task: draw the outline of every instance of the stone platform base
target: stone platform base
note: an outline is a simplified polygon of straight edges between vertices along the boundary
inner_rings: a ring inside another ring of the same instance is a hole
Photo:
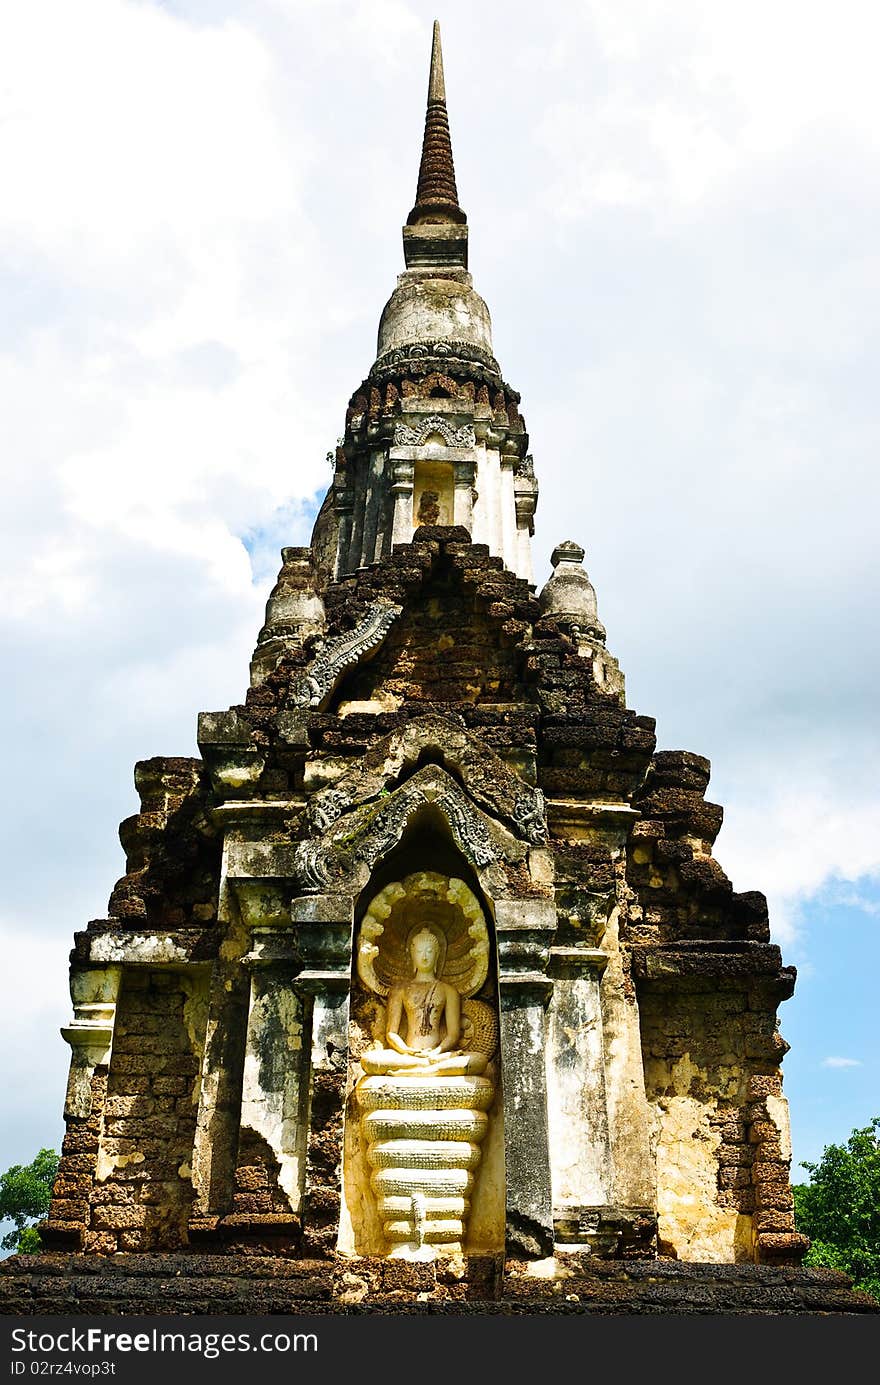
[[[419,1264],[373,1259],[296,1260],[266,1255],[118,1254],[107,1257],[58,1253],[16,1257],[0,1262],[0,1313],[7,1315],[105,1315],[220,1314],[224,1315],[405,1313],[454,1314],[880,1314],[880,1305],[869,1296],[852,1290],[850,1278],[836,1271],[747,1265],[688,1264],[672,1261],[602,1261],[583,1254],[567,1254],[537,1266],[487,1257]]]

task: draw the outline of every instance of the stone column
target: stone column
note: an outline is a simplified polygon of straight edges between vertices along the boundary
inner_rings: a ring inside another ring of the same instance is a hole
[[[553,1254],[553,1230],[546,1080],[546,1008],[553,982],[545,975],[556,921],[553,900],[497,900],[495,905],[501,1013],[501,1061],[504,1104],[506,1203],[506,1241],[509,1254],[534,1259]]]
[[[580,946],[552,947],[549,969],[555,983],[548,1015],[548,1106],[555,1242],[591,1245],[596,1250],[601,1209],[606,1210],[611,1200],[611,1155],[606,1098],[604,1038],[600,984],[609,956],[600,949]]]
[[[230,961],[218,960],[212,970],[209,992],[207,1021],[192,1162],[194,1196],[190,1231],[211,1230],[204,1222],[228,1212],[232,1198],[241,1105],[242,1071],[248,1010],[249,976],[239,957]]]
[[[109,966],[101,968],[72,969],[70,979],[70,991],[75,1015],[70,1025],[62,1028],[60,1032],[72,1051],[64,1111],[65,1117],[86,1118],[91,1113],[92,1093],[92,1079],[97,1067],[109,1067],[117,1003],[122,973],[122,966]]]
[[[517,459],[515,454],[511,455],[502,451],[500,458],[500,474],[499,553],[503,558],[505,566],[516,572],[518,568],[516,513],[514,489],[514,468]]]
[[[349,895],[314,895],[295,898],[290,909],[303,967],[295,979],[296,992],[310,1005],[309,1085],[310,1095],[305,1159],[305,1182],[303,1204],[304,1241],[307,1252],[321,1254],[335,1250],[340,1220],[345,1092],[348,1051],[348,1028],[354,900]]]
[[[98,1162],[109,1066],[122,967],[114,965],[97,968],[74,967],[71,972],[70,987],[74,1010],[73,1022],[60,1030],[72,1050],[64,1113],[66,1129],[48,1217],[41,1227],[41,1240],[46,1250],[80,1249],[88,1232],[91,1212],[90,1201]]]
[[[516,521],[517,525],[516,542],[517,558],[515,568],[517,575],[524,578],[531,583],[534,579],[531,544],[536,498],[533,480],[526,491],[518,486],[515,491]]]
[[[279,1166],[278,1181],[293,1213],[299,1213],[303,1188],[308,1098],[308,1058],[303,1048],[308,1019],[307,1006],[293,982],[294,965],[292,958],[282,963],[266,960],[276,950],[280,938],[255,930],[253,951],[247,960],[252,968],[249,1011],[243,1072],[240,1129],[266,1145]]]
[[[374,449],[370,454],[367,466],[365,512],[362,546],[362,563],[369,564],[377,560],[382,555],[377,550],[381,524],[381,510],[384,490],[383,485],[385,462],[385,453],[383,449]]]
[[[485,436],[478,438],[475,459],[474,484],[477,494],[472,506],[472,524],[471,534],[473,543],[486,543],[491,547],[491,480]]]
[[[656,1164],[649,1137],[649,1112],[646,1098],[638,1003],[631,984],[627,985],[619,942],[618,911],[614,908],[602,941],[609,958],[602,988],[603,1027],[605,1038],[606,1086],[610,1144],[614,1174],[612,1200],[617,1208],[656,1212]]]
[[[392,532],[392,544],[410,542],[414,533],[413,499],[414,465],[412,461],[398,458],[394,459],[392,453],[391,472],[392,479],[391,490],[393,509]]]
[[[454,463],[454,496],[453,523],[457,526],[463,526],[472,536],[473,530],[473,500],[476,465],[474,460],[458,461]]]
[[[628,959],[621,950],[619,934],[619,909],[616,892],[600,893],[582,920],[584,941],[576,946],[601,943],[601,953],[606,959],[598,991],[603,1045],[605,1101],[607,1121],[608,1173],[605,1180],[609,1214],[606,1231],[647,1247],[656,1217],[656,1163],[650,1143],[650,1114],[645,1092],[639,1008]],[[611,853],[611,858],[622,862],[628,834],[638,815],[627,803],[553,801],[547,800],[547,817],[552,836],[566,841],[591,843]],[[557,875],[557,900],[564,900],[567,888]]]
[[[337,557],[334,577],[338,578],[353,569],[356,564],[352,561],[351,552],[354,500],[351,490],[339,488],[334,482],[334,507],[337,517],[338,526]]]

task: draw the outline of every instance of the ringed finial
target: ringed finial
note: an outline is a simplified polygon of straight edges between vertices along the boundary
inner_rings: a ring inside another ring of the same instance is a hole
[[[434,21],[425,126],[415,205],[407,218],[407,225],[428,222],[466,223],[466,215],[459,205],[446,103],[444,72],[439,21]]]

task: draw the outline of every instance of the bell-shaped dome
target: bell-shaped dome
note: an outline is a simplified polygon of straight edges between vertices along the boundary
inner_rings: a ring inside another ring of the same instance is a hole
[[[378,331],[377,357],[381,358],[389,352],[423,344],[429,347],[437,343],[473,346],[492,357],[491,321],[487,304],[473,288],[469,273],[453,271],[448,277],[410,271],[402,275],[382,314]]]
[[[551,559],[554,573],[542,590],[539,599],[543,614],[561,620],[575,631],[604,643],[606,632],[598,617],[596,592],[582,564],[586,550],[572,541],[565,541],[554,549]]]

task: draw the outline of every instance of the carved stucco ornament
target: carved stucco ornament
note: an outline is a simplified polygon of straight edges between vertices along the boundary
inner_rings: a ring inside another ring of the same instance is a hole
[[[351,631],[327,640],[303,673],[292,685],[288,698],[288,706],[319,709],[328,699],[345,670],[356,665],[376,651],[384,640],[394,621],[401,612],[402,607],[393,603],[375,602],[369,605],[363,617]]]
[[[514,809],[518,831],[533,845],[545,845],[548,840],[548,830],[545,812],[544,796],[541,790],[524,787],[517,795],[514,802]]]
[[[376,813],[368,836],[358,848],[358,854],[371,865],[399,841],[409,819],[419,807],[435,805],[447,819],[453,836],[468,859],[477,866],[486,866],[497,857],[487,827],[471,806],[465,795],[445,773],[428,765],[397,791],[385,806]]]
[[[296,848],[293,859],[294,877],[299,888],[305,893],[321,892],[340,879],[343,873],[342,865],[335,853],[327,850],[319,842],[307,840],[299,843]]]
[[[415,343],[395,348],[379,357],[371,373],[374,376],[379,370],[406,363],[441,358],[450,358],[455,360],[473,362],[483,366],[495,376],[499,374],[499,365],[492,354],[472,343],[458,340],[447,339]]]
[[[301,889],[308,892],[322,889],[341,878],[347,867],[363,861],[370,869],[399,842],[411,817],[422,807],[435,806],[447,821],[453,838],[467,859],[478,868],[486,866],[497,860],[497,852],[485,823],[459,787],[442,769],[428,764],[377,808],[375,800],[338,819],[333,811],[338,801],[324,798],[317,811],[309,807],[309,822],[316,837],[298,843],[294,857],[296,878]],[[336,824],[329,832],[318,824],[329,819]]]
[[[476,759],[471,739],[461,727],[441,718],[429,716],[414,721],[379,745],[383,756],[382,768],[368,767],[343,785],[331,785],[312,796],[307,813],[312,835],[324,835],[344,814],[376,800],[391,789],[395,779],[427,752],[437,757],[433,764],[450,789],[449,806],[456,808],[456,820],[474,854],[475,864],[486,865],[493,855],[488,835],[481,832],[471,803],[506,824],[516,836],[532,845],[546,845],[548,838],[545,801],[542,791],[523,782],[501,760],[480,747],[479,765],[492,773],[471,776],[470,763]],[[465,785],[466,794],[455,796],[458,786],[447,770],[449,759]],[[429,763],[413,779],[424,788],[432,767]],[[465,827],[463,812],[474,822]]]
[[[476,446],[475,432],[472,425],[464,424],[456,428],[440,415],[430,415],[414,427],[403,424],[397,425],[394,432],[394,444],[405,446],[422,446],[432,434],[440,434],[449,448],[468,448]]]
[[[518,476],[525,479],[535,480],[534,458],[531,453],[519,459],[515,469]]]
[[[308,808],[308,820],[313,831],[320,836],[350,807],[348,795],[343,791],[332,787],[323,790],[310,801]]]

